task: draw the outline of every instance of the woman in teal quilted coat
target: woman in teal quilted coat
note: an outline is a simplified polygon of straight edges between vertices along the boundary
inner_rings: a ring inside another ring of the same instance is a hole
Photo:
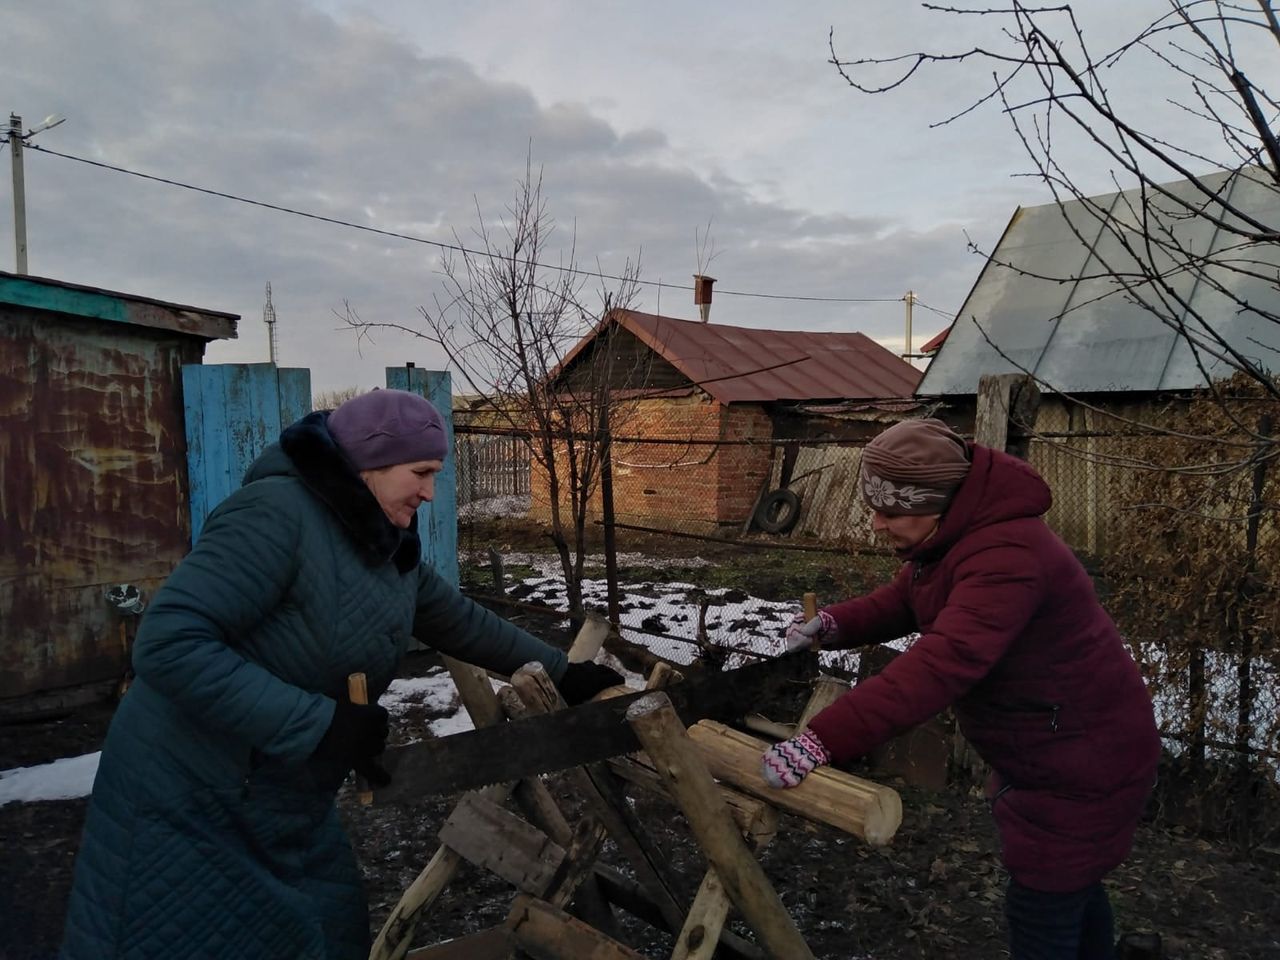
[[[563,654],[467,599],[420,560],[415,511],[431,494],[447,448],[441,416],[423,397],[384,389],[359,396],[330,413],[317,411],[292,426],[251,466],[243,486],[212,511],[194,548],[157,593],[141,624],[134,648],[135,681],[118,708],[105,742],[79,851],[61,955],[68,960],[113,958],[323,960],[367,958],[371,939],[366,901],[355,857],[336,814],[335,793],[353,768],[375,780],[384,775],[376,761],[387,736],[386,710],[347,702],[346,677],[363,671],[373,701],[387,688],[412,637],[463,661],[508,674],[531,660],[543,662],[570,702],[581,701],[622,678],[596,663],[568,665]]]

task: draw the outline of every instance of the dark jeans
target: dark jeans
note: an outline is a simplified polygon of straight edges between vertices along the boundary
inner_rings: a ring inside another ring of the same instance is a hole
[[[1007,886],[1005,910],[1008,923],[1011,960],[1114,960],[1113,916],[1108,896],[1101,882],[1077,891],[1062,893],[1035,891],[1011,880]]]

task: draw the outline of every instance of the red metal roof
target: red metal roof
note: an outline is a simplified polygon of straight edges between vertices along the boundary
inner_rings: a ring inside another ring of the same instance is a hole
[[[627,310],[615,310],[606,318],[620,323],[720,403],[885,398],[911,398],[923,373],[862,333],[785,331],[739,327],[684,320]],[[563,360],[561,369],[600,331],[598,327]]]
[[[920,353],[927,354],[935,352],[940,348],[945,341],[951,329],[949,325],[925,343],[920,349]]]

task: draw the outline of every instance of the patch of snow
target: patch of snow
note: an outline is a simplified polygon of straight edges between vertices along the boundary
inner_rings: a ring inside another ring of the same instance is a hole
[[[526,515],[530,509],[531,499],[529,495],[505,495],[475,500],[458,507],[458,520],[473,520],[483,518],[513,517]]]
[[[91,792],[101,754],[96,752],[78,757],[60,759],[49,763],[28,767],[20,767],[0,772],[0,806],[13,802],[27,802],[69,799],[86,796]]]

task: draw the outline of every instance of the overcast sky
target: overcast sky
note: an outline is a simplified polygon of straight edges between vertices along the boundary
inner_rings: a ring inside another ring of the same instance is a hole
[[[948,18],[900,0],[789,3],[769,2],[425,2],[421,0],[166,0],[0,0],[6,51],[0,66],[7,107],[31,127],[55,112],[68,121],[33,138],[37,145],[185,183],[430,240],[471,239],[478,208],[496,221],[523,171],[528,151],[545,172],[545,195],[566,247],[575,228],[579,264],[615,272],[639,255],[644,280],[687,285],[697,266],[695,234],[709,228],[717,255],[707,271],[719,279],[712,322],[802,330],[857,329],[901,350],[906,290],[937,311],[955,312],[984,262],[966,249],[966,236],[989,250],[1016,206],[1048,201],[1003,118],[990,107],[947,127],[929,128],[982,92],[982,68],[931,71],[893,94],[868,98],[850,89],[827,62],[829,29],[842,56],[885,54],[971,42],[998,43],[991,18]],[[367,319],[411,324],[439,290],[440,249],[292,216],[27,151],[26,182],[30,273],[241,314],[240,339],[209,349],[209,362],[266,360],[263,285],[273,284],[282,365],[311,367],[314,390],[381,384],[386,365],[440,366],[441,358],[425,341],[388,333],[360,345],[337,317],[348,303]],[[1093,0],[1075,5],[1098,47],[1168,7],[1161,0]],[[697,317],[689,291],[648,286],[636,306],[678,317]],[[0,177],[0,264],[13,269],[9,177]],[[1158,78],[1137,76],[1125,93],[1140,110],[1162,110]],[[942,314],[916,307],[915,346],[946,325]],[[836,303],[730,296],[729,291],[888,302]],[[1107,167],[1099,163],[1081,174],[1105,190]]]

